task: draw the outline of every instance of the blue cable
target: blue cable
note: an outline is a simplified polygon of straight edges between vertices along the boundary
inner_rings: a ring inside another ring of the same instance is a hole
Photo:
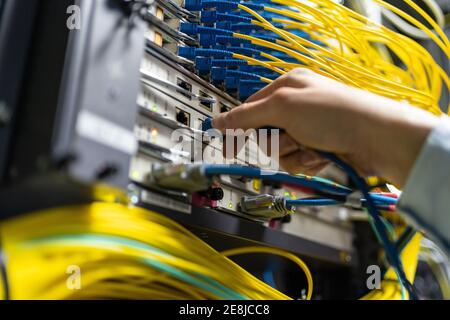
[[[413,286],[408,280],[404,271],[403,265],[398,252],[396,249],[395,244],[391,242],[385,225],[382,220],[379,212],[376,206],[374,195],[369,192],[369,188],[367,184],[350,165],[345,162],[332,153],[317,151],[318,154],[339,166],[349,177],[361,192],[366,202],[366,207],[369,214],[373,220],[374,225],[385,251],[386,256],[389,262],[397,273],[400,284],[407,290],[411,299],[416,300],[417,296]],[[352,193],[352,190],[345,187],[337,188],[331,191],[328,184],[322,189],[323,185],[317,185],[321,180],[314,180],[314,183],[309,184],[310,181],[305,181],[304,178],[283,173],[276,173],[273,175],[269,176],[271,180],[313,189],[324,192],[330,192],[336,194],[336,190],[340,192],[343,191],[339,195],[347,196]],[[261,169],[251,168],[234,167],[221,165],[214,167],[216,168],[206,166],[205,173],[207,175],[227,174],[232,175],[245,176],[257,179],[262,178]],[[385,196],[377,195],[378,200],[382,199],[388,201]],[[229,172],[225,172],[220,173],[221,169]],[[212,118],[209,123],[212,128]]]
[[[341,205],[345,204],[345,201],[340,201],[335,199],[323,198],[307,198],[305,199],[298,199],[294,200],[292,199],[288,199],[287,198],[286,203],[293,206],[324,206]],[[376,201],[378,202],[375,202],[377,208],[384,209],[387,205],[384,203],[380,202]],[[365,207],[367,202],[363,198],[361,205],[362,203],[362,207]]]
[[[377,228],[376,227],[374,223],[373,219],[370,215],[369,218],[369,223],[379,243],[382,244],[382,240]],[[405,292],[405,288],[400,280],[398,280],[400,285],[401,293],[401,300],[405,300],[406,295]],[[385,225],[387,230],[390,231],[388,227],[388,225],[392,228],[388,221],[384,220],[381,216],[382,221]],[[387,270],[385,270],[382,275],[382,278],[384,278],[387,272]],[[400,279],[399,273],[395,270],[398,279]],[[389,232],[391,235],[396,232]]]
[[[416,300],[417,296],[413,286],[408,280],[404,271],[403,265],[398,252],[395,246],[389,238],[387,230],[376,207],[376,203],[365,181],[357,173],[352,167],[332,153],[322,152],[317,152],[322,156],[338,165],[341,169],[345,171],[350,178],[362,193],[366,201],[367,210],[373,221],[374,226],[384,248],[387,259],[394,269],[402,287],[406,288],[411,299]],[[292,176],[286,173],[278,172],[268,175],[263,175],[262,169],[249,167],[222,165],[205,165],[203,170],[206,176],[226,175],[243,176],[256,179],[263,179],[290,184],[313,189],[318,191],[347,196],[352,192],[351,189],[329,185],[317,180],[309,180],[299,176]],[[379,196],[386,200],[385,197]],[[210,127],[212,123],[211,119]]]
[[[208,164],[202,166],[205,176],[212,177],[220,175],[242,176],[255,179],[260,179],[294,185],[305,188],[312,189],[334,195],[347,196],[353,191],[346,187],[335,184],[331,182],[327,183],[322,180],[318,180],[312,177],[298,176],[294,176],[283,172],[269,171],[258,168],[236,165],[222,165]]]
[[[358,174],[352,167],[332,153],[322,152],[317,152],[322,156],[338,165],[343,170],[344,170],[363,195],[366,200],[367,210],[373,221],[385,251],[386,256],[389,262],[395,270],[398,276],[399,281],[407,290],[411,299],[416,300],[417,296],[412,284],[408,280],[404,271],[403,265],[398,252],[395,246],[389,238],[386,227],[382,221],[373,198],[369,191],[367,183]]]
[[[406,246],[412,238],[416,233],[416,232],[413,227],[407,226],[400,236],[398,238],[396,242],[396,247],[399,252],[401,252]]]
[[[406,278],[400,258],[395,248],[389,239],[387,234],[385,225],[382,222],[376,207],[394,205],[397,203],[397,199],[369,193],[368,187],[364,180],[356,173],[353,168],[332,154],[326,153],[321,153],[321,155],[327,158],[341,167],[347,173],[363,194],[368,211],[374,222],[375,227],[385,248],[387,258],[396,271],[398,275],[399,280],[403,286],[407,288],[411,298],[416,298],[414,290],[412,286]],[[228,30],[206,27],[189,27],[193,30],[188,29],[189,33],[206,33],[212,35],[217,35],[214,40],[218,43],[235,44],[248,44],[252,42],[241,39],[230,39],[232,32]],[[205,174],[210,175],[223,174],[240,175],[257,178],[261,178],[261,170],[254,168],[249,168],[234,166],[222,166],[222,168],[207,166],[205,168]],[[310,183],[296,177],[280,173],[276,173],[269,176],[269,180],[295,184],[304,187],[319,189],[324,187],[323,185],[312,187]],[[232,14],[224,14],[213,11],[215,13],[203,13],[211,19],[210,22],[226,20],[236,22],[248,22],[253,17],[247,17],[245,12],[239,16]],[[235,10],[239,1],[210,1],[197,1],[203,9],[208,8],[215,8],[218,10]],[[327,199],[304,199],[300,200],[289,200],[291,203],[317,205],[327,205],[338,204],[337,200]],[[258,75],[246,72],[235,71],[234,76],[252,79],[257,79]],[[243,4],[255,10],[264,10],[264,6],[251,3],[245,3]],[[225,60],[219,65],[224,66],[238,62]],[[276,38],[268,37],[264,35],[259,38],[273,42]],[[242,24],[242,28],[250,28],[250,26]],[[229,74],[225,73],[225,77],[229,77],[233,73]],[[268,1],[261,0],[258,2],[267,3]],[[343,195],[348,195],[348,191],[345,191]],[[325,187],[324,189],[330,192],[329,188]],[[251,27],[256,30],[256,25]],[[237,24],[234,28],[238,28]]]
[[[276,288],[277,287],[275,281],[274,277],[274,273],[271,266],[268,266],[264,272],[263,275],[263,279],[265,283],[274,288]]]
[[[398,199],[386,196],[376,194],[372,193],[370,193],[371,196],[373,200],[377,202],[381,202],[385,204],[386,205],[396,205],[398,201]]]
[[[298,199],[294,200],[290,199],[286,201],[286,205],[291,206],[329,206],[342,204],[342,203],[336,200],[330,199]]]

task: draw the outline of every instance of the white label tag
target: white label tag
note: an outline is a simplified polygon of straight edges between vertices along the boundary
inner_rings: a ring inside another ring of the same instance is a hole
[[[129,131],[110,121],[100,117],[88,111],[82,111],[79,115],[76,128],[77,132],[80,136],[84,137],[96,142],[107,146],[128,154],[134,154],[137,150],[137,142],[132,131]]]

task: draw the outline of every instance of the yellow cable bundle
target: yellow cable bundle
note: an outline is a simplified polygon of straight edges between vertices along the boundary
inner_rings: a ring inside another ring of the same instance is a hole
[[[96,203],[92,204],[54,209],[25,216],[2,224],[0,229],[4,262],[10,299],[225,299],[291,299],[264,283],[227,258],[234,255],[262,253],[279,255],[293,261],[304,271],[308,286],[306,299],[311,299],[313,286],[312,276],[306,264],[294,254],[268,247],[254,247],[238,248],[219,253],[172,220],[158,214],[142,209],[114,203]],[[401,290],[393,270],[388,268],[380,290],[374,290],[361,299],[369,300],[401,299]],[[421,235],[417,233],[403,251],[402,259],[408,279],[413,283]],[[6,285],[0,277],[0,298],[6,298]]]
[[[381,283],[381,289],[372,291],[365,296],[360,299],[362,300],[401,300],[402,294],[396,273],[391,266],[387,271]],[[409,281],[413,284],[415,276],[418,262],[418,258],[422,236],[420,233],[416,233],[401,253],[401,258],[405,269],[405,273]]]
[[[270,59],[264,62],[240,55],[234,57],[249,61],[249,64],[263,66],[281,74],[297,67],[305,67],[342,82],[394,99],[407,102],[436,114],[441,114],[439,103],[442,91],[450,89],[450,80],[448,76],[427,51],[413,40],[376,23],[344,6],[331,0],[313,0],[306,2],[294,0],[270,0],[274,4],[283,5],[291,9],[267,5],[265,11],[279,15],[269,21],[260,14],[243,4],[238,5],[239,9],[254,17],[252,23],[278,35],[280,39],[273,42],[267,41],[248,34],[234,33],[234,37],[250,41],[252,44],[284,53],[296,59],[299,63],[284,63],[278,59]],[[380,0],[375,0],[379,4],[412,23],[430,36],[448,57],[450,57],[450,42],[437,24],[421,9],[411,1],[405,1],[429,22],[435,30],[430,30],[418,21],[400,10]],[[401,61],[401,68],[393,63],[392,59],[385,59],[389,51]],[[293,33],[293,29],[307,32],[313,40],[308,40]],[[273,23],[283,24],[286,28],[278,29]]]
[[[3,223],[0,228],[10,299],[88,299],[111,298],[136,299],[290,299],[256,278],[182,227],[168,218],[139,208],[113,203],[95,203],[93,204],[53,209],[29,215]],[[312,297],[312,277],[306,265],[295,256],[274,248],[244,248],[241,253],[269,253],[281,255],[291,259],[305,271],[309,285],[307,299]],[[0,289],[5,285],[0,279]]]

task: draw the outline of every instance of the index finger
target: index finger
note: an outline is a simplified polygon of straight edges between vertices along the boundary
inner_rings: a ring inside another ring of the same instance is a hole
[[[273,82],[262,89],[248,98],[246,101],[248,103],[252,102],[266,98],[272,94],[278,89],[284,87],[301,88],[305,88],[308,84],[308,77],[315,73],[314,72],[304,68],[297,68],[280,77]]]
[[[281,113],[275,102],[270,97],[268,98],[244,104],[231,110],[231,111],[219,115],[213,119],[213,127],[223,132],[227,129],[239,129],[246,130],[254,128],[259,128],[267,126],[272,126],[281,127]]]

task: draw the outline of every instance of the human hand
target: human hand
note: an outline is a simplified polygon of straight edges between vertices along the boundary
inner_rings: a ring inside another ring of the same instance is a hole
[[[242,105],[215,118],[213,122],[214,127],[222,131],[226,129],[248,129],[269,126],[282,128],[286,131],[280,137],[280,163],[284,169],[293,174],[302,173],[313,175],[327,164],[326,160],[320,157],[314,150],[332,152],[351,164],[363,175],[373,174],[382,176],[399,186],[403,186],[427,137],[438,121],[437,117],[427,112],[390,99],[348,86],[305,69],[295,69],[272,83],[251,97]]]

